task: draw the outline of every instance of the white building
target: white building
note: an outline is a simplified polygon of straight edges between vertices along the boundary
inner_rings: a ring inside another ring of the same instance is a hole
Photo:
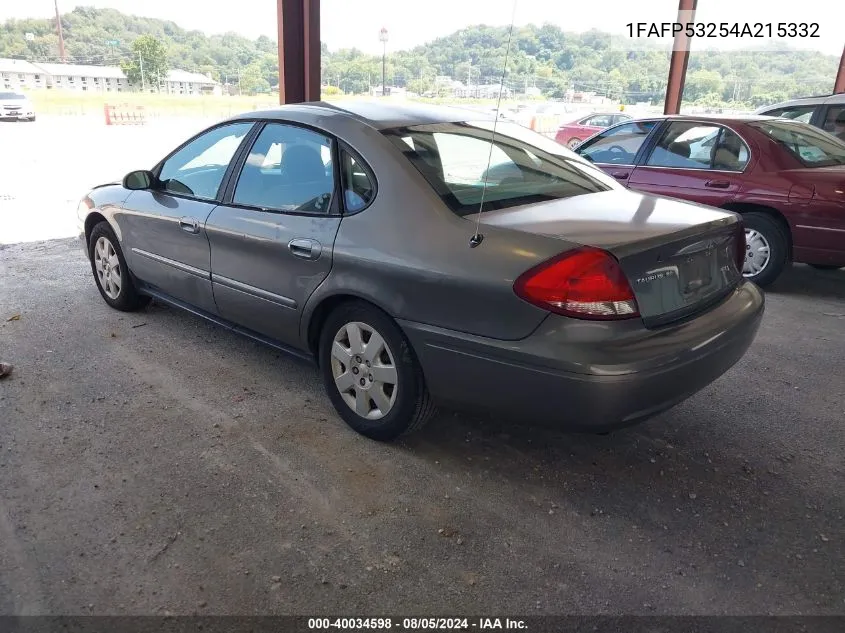
[[[44,72],[33,64],[27,61],[4,58],[0,58],[0,89],[11,90],[31,89],[43,87],[46,85]]]
[[[55,89],[97,92],[119,92],[128,89],[128,82],[126,76],[120,68],[115,66],[104,66],[50,63],[38,63],[34,65],[41,69],[46,76],[46,87]]]
[[[196,95],[207,94],[220,95],[222,92],[220,84],[216,81],[203,74],[190,72],[178,69],[174,69],[169,71],[162,90],[169,94]]]

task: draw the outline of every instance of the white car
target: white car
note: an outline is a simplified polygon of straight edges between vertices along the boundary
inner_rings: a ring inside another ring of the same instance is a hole
[[[845,140],[845,94],[839,94],[802,98],[759,108],[754,113],[792,119],[810,124]]]
[[[35,121],[36,117],[35,110],[31,102],[24,94],[16,92],[0,92],[0,120]]]

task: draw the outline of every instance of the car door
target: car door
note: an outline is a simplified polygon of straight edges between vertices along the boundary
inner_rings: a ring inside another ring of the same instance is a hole
[[[211,285],[209,243],[204,227],[207,218],[216,206],[218,193],[234,155],[252,127],[253,122],[238,122],[219,126],[206,131],[186,143],[158,165],[153,171],[159,181],[149,190],[133,191],[126,200],[123,210],[116,218],[119,227],[125,256],[134,275],[143,282],[175,298],[211,313],[216,311]]]
[[[649,193],[679,198],[718,207],[730,202],[741,189],[741,175],[751,161],[751,154],[747,144],[731,129],[714,123],[684,120],[673,120],[664,127],[657,142],[651,149],[647,157],[631,173],[628,181],[630,188]]]
[[[333,243],[340,224],[342,204],[339,198],[335,165],[336,141],[326,134],[288,123],[270,122],[264,125],[248,152],[244,152],[224,196],[224,202],[213,210],[205,225],[211,249],[211,278],[217,310],[222,317],[271,339],[294,346],[299,343],[299,322],[302,308],[310,295],[331,270]]]
[[[635,166],[637,157],[649,136],[654,129],[658,122],[654,120],[641,120],[611,127],[579,146],[575,151],[627,186],[629,177]]]

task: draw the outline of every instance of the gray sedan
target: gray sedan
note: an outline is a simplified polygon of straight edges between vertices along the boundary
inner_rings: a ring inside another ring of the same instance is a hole
[[[335,410],[352,428],[374,439],[388,440],[424,424],[439,402],[487,407],[522,421],[551,420],[573,430],[603,431],[644,420],[675,405],[717,379],[741,358],[756,335],[764,310],[764,295],[741,275],[745,244],[740,217],[727,211],[631,192],[560,145],[513,123],[488,121],[461,110],[373,103],[342,104],[312,103],[241,115],[217,124],[186,142],[150,170],[131,172],[122,182],[94,188],[79,204],[80,235],[102,298],[117,310],[137,310],[154,298],[291,353],[316,362]]]

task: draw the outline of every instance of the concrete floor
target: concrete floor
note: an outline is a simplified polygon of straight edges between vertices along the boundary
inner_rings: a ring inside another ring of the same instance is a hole
[[[122,614],[203,613],[467,614],[472,613],[845,614],[845,500],[845,271],[821,273],[798,265],[768,295],[768,311],[757,341],[742,362],[710,388],[656,420],[609,436],[580,436],[478,416],[443,413],[425,430],[395,445],[376,444],[351,432],[332,411],[315,370],[181,312],[157,305],[131,316],[111,310],[101,301],[82,253],[70,239],[0,246],[0,357],[16,364],[14,375],[0,383],[0,613]]]

